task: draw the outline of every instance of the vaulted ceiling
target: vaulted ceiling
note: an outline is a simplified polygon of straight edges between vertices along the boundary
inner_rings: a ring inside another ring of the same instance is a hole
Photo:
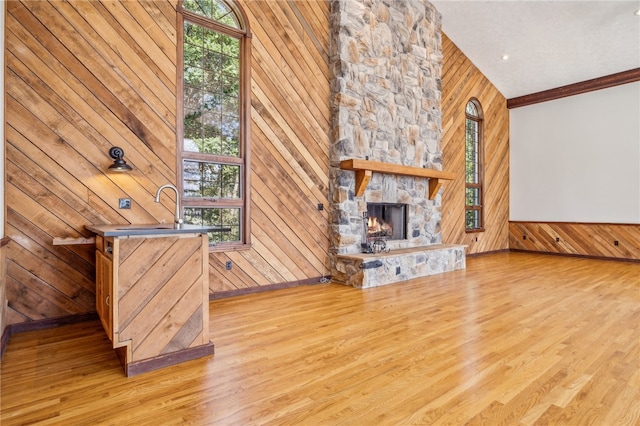
[[[434,0],[430,2],[442,13],[442,30],[499,90],[508,99],[630,70],[640,68],[640,15],[640,0],[610,1],[524,1],[516,0],[482,1]],[[508,59],[503,59],[503,55],[508,55]]]

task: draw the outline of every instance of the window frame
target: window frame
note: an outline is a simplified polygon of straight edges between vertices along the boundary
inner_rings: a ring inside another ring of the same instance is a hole
[[[222,242],[209,246],[209,251],[228,251],[245,250],[251,247],[250,193],[251,115],[251,35],[248,18],[241,6],[232,0],[222,0],[236,16],[240,28],[234,28],[192,12],[183,8],[183,0],[180,0],[177,9],[177,73],[176,96],[177,101],[176,126],[176,167],[177,183],[182,209],[191,207],[214,208],[241,208],[240,231],[240,241],[230,242]],[[240,44],[239,97],[239,157],[233,157],[184,151],[184,25],[185,21],[226,35],[238,39]],[[241,165],[241,203],[225,199],[212,200],[184,197],[184,177],[183,164],[184,160],[193,161],[202,161],[207,163]]]
[[[465,184],[464,191],[464,200],[465,208],[464,213],[465,233],[483,232],[485,230],[484,209],[484,121],[484,116],[482,106],[477,98],[471,97],[465,105],[465,121],[464,125],[465,133],[464,147],[465,153],[465,169],[464,180]],[[467,135],[467,120],[474,121],[477,125],[477,139],[476,143],[477,147],[477,171],[478,177],[477,182],[471,183],[467,182]],[[477,211],[479,215],[480,226],[472,228],[467,227],[467,211]],[[479,204],[467,205],[467,189],[477,189],[479,193]],[[478,115],[472,115],[467,112],[467,108],[470,103],[474,105]]]

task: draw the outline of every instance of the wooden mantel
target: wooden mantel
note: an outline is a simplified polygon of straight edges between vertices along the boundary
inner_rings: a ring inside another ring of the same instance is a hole
[[[442,180],[452,180],[456,177],[454,173],[436,170],[375,161],[356,159],[348,159],[340,162],[340,169],[355,171],[356,175],[355,196],[362,197],[371,178],[372,172],[418,177],[429,179],[429,191],[428,198],[431,200],[435,198],[442,184]]]

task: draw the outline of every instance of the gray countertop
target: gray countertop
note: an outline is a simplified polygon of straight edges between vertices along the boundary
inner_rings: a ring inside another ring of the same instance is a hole
[[[86,229],[98,235],[105,237],[160,235],[182,234],[189,233],[197,233],[202,234],[210,232],[227,232],[232,229],[216,226],[210,226],[183,224],[177,227],[173,224],[105,224],[103,225],[85,225]]]

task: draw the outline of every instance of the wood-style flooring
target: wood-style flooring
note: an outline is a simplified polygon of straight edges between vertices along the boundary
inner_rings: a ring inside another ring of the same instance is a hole
[[[210,305],[210,330],[217,354],[127,379],[98,321],[17,334],[10,339],[1,367],[1,424],[112,425],[430,425],[434,424],[541,425],[640,425],[640,264],[518,253],[500,253],[468,259],[466,270],[363,291],[334,284],[320,284],[213,301]]]

